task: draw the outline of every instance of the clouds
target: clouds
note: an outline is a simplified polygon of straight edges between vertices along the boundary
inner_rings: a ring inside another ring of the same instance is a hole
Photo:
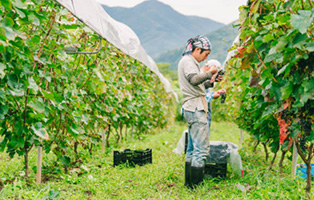
[[[239,9],[238,11],[239,6],[246,4],[247,0],[192,0],[194,1],[188,0],[159,0],[161,1],[167,4],[168,4],[178,11],[184,14],[189,15],[193,15],[210,18],[210,19],[227,24],[228,24],[238,19],[239,15]]]
[[[171,6],[175,10],[185,15],[188,15],[204,17],[226,24],[228,24],[238,19],[239,15],[239,11],[238,10],[239,6],[246,4],[247,0],[192,0],[194,1],[188,0],[157,0]],[[144,0],[97,0],[99,2],[106,5],[111,6],[132,7],[144,1]]]

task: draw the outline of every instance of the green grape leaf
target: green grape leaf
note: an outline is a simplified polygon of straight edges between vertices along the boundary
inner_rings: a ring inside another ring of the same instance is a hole
[[[293,90],[293,86],[291,82],[290,81],[287,85],[281,88],[282,98],[283,100],[288,99],[291,94],[292,94]]]
[[[17,13],[21,18],[25,18],[26,17],[25,13],[21,10],[17,8],[15,9]]]
[[[268,34],[264,36],[264,42],[266,42],[266,43],[270,41],[274,40],[274,38],[273,34]]]
[[[16,96],[19,97],[24,96],[24,90],[22,89],[12,89],[14,90],[9,90],[12,95],[12,96]]]
[[[45,99],[52,100],[54,100],[54,94],[49,92],[50,91],[46,91],[42,89],[40,89],[40,91],[43,95]]]
[[[5,35],[8,40],[14,40],[16,36],[16,35],[12,28],[10,27],[5,26],[4,28],[5,30]]]
[[[42,100],[40,98],[36,100],[34,101],[36,102],[31,101],[28,105],[30,107],[37,111],[37,112],[42,113],[45,111],[45,106]]]
[[[0,79],[3,79],[5,77],[6,73],[5,71],[6,67],[3,63],[0,63]]]
[[[30,77],[31,78],[28,78],[29,85],[28,88],[30,89],[34,89],[32,90],[38,91],[38,85],[37,85],[32,77]]]
[[[13,2],[13,6],[21,9],[27,9],[27,5],[20,0],[14,0]]]
[[[286,69],[288,65],[289,67],[289,64],[287,64],[284,66],[278,71],[277,76],[278,76],[284,72],[285,72]]]
[[[5,9],[9,11],[13,9],[12,8],[11,0],[1,0],[1,4],[3,5]]]
[[[70,157],[66,155],[65,155],[60,158],[60,159],[63,164],[68,166],[69,164],[70,166],[71,161]]]
[[[2,23],[6,26],[11,27],[15,24],[14,23],[13,19],[7,16],[2,19]]]
[[[314,50],[314,42],[310,43],[308,43],[304,46],[306,46],[306,48],[304,48],[310,52],[313,52]]]
[[[8,113],[8,107],[5,105],[0,104],[0,120],[1,120],[5,119],[5,115]]]
[[[277,50],[283,50],[288,43],[284,37],[282,37],[277,40],[278,42],[275,47]]]
[[[252,13],[257,13],[257,11],[258,11],[261,0],[257,0],[257,2],[255,2],[255,3],[251,10]]]
[[[302,94],[300,98],[300,102],[301,104],[299,105],[304,105],[304,103],[305,103],[312,97],[313,99],[313,95],[312,95],[309,93],[306,93]]]
[[[40,138],[45,140],[49,140],[49,135],[46,130],[45,128],[41,127],[41,124],[39,128],[38,126],[38,123],[36,124],[37,126],[32,125],[32,127],[31,127],[35,134]]]
[[[0,99],[1,101],[5,101],[6,100],[6,96],[5,92],[3,88],[1,88],[0,91]]]
[[[28,15],[28,18],[32,23],[33,24],[37,26],[41,25],[40,24],[40,20],[33,14],[29,14],[31,15]]]
[[[314,92],[313,87],[314,89],[314,79],[310,79],[310,80],[303,82],[302,85],[304,87],[304,91],[307,92]]]
[[[282,54],[280,53],[272,53],[274,54],[269,54],[265,57],[264,62],[267,63],[272,61],[276,59],[278,59],[282,57]]]
[[[301,10],[300,9],[299,14],[293,14],[291,17],[291,25],[301,33],[304,34],[312,23],[313,21],[312,12],[307,10]]]

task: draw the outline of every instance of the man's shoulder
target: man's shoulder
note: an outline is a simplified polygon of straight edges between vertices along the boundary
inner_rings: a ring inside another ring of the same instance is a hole
[[[192,56],[190,55],[185,55],[180,59],[183,60],[189,60],[193,61]]]
[[[193,58],[191,56],[187,55],[183,56],[179,62],[179,66],[180,65],[187,63],[194,63]]]

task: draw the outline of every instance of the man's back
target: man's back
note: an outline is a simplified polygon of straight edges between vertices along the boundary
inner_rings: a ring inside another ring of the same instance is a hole
[[[180,88],[182,92],[183,97],[182,100],[183,108],[191,111],[195,111],[195,108],[202,109],[203,109],[203,105],[202,103],[201,96],[205,96],[206,94],[205,88],[203,84],[202,84],[195,86],[192,85],[187,78],[189,74],[199,74],[200,72],[199,65],[198,67],[198,62],[190,55],[187,55],[183,56],[178,65],[178,75]]]

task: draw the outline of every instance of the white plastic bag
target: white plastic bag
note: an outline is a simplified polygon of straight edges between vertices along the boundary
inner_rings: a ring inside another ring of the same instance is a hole
[[[207,160],[208,163],[229,163],[234,173],[240,176],[242,176],[242,162],[241,157],[238,152],[238,148],[240,148],[235,144],[230,142],[220,141],[210,141],[210,152],[208,157]],[[180,139],[177,144],[177,147],[172,151],[175,153],[179,154],[183,154],[185,153],[185,149],[187,145],[186,142],[186,137],[188,134],[188,130],[184,130]]]
[[[180,139],[177,144],[177,146],[173,151],[174,153],[181,154],[185,153],[185,147],[186,143],[185,145],[186,137],[187,133],[188,135],[188,130],[184,130]]]

